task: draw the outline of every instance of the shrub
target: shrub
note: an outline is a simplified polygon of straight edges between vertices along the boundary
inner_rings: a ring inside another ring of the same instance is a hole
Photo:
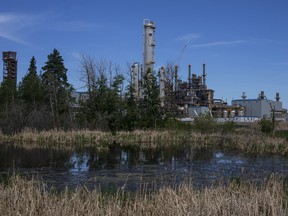
[[[261,127],[261,131],[264,133],[269,134],[273,132],[273,124],[272,120],[268,119],[265,115],[259,122],[259,123]]]
[[[216,120],[208,113],[204,113],[206,114],[201,114],[197,117],[194,120],[193,124],[194,128],[202,133],[207,133],[215,131],[217,128]]]
[[[188,122],[181,122],[173,119],[169,119],[167,120],[166,120],[164,128],[169,129],[174,129],[188,131],[192,130],[192,124]]]
[[[235,122],[231,121],[226,121],[226,122],[222,124],[222,133],[224,134],[228,133],[232,133],[235,132],[236,125]]]

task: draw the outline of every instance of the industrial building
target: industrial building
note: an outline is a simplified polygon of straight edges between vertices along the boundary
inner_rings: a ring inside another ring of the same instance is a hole
[[[269,118],[275,117],[278,120],[284,120],[287,110],[283,109],[280,100],[279,93],[276,94],[276,101],[269,100],[265,97],[264,92],[260,93],[259,98],[255,99],[246,99],[246,95],[243,95],[242,99],[232,101],[231,105],[229,105],[221,99],[214,99],[214,90],[208,88],[206,81],[206,65],[203,64],[202,76],[197,75],[191,71],[191,65],[188,65],[187,75],[188,79],[185,81],[178,79],[178,67],[176,64],[172,72],[163,67],[161,67],[158,72],[159,80],[159,94],[161,101],[161,105],[166,114],[179,117],[186,121],[203,113],[208,113],[222,122],[226,121],[251,122],[257,121],[265,116]],[[143,41],[144,45],[143,58],[143,65],[137,62],[132,65],[132,72],[134,88],[134,96],[139,102],[143,97],[143,78],[145,74],[149,69],[153,72],[154,68],[155,28],[156,30],[155,22],[145,19],[143,24],[144,28]]]
[[[265,117],[269,118],[273,118],[273,114],[276,120],[281,121],[285,121],[287,110],[282,108],[282,103],[280,100],[280,94],[276,92],[275,101],[268,99],[265,95],[264,91],[261,91],[257,99],[247,99],[246,95],[243,91],[242,99],[238,99],[232,100],[232,105],[236,106],[240,106],[244,108],[244,115],[247,116],[261,118]]]
[[[5,51],[7,52],[2,52],[3,68],[3,81],[8,80],[13,80],[13,81],[15,84],[16,87],[17,81],[17,61],[16,54],[18,53],[10,51]]]

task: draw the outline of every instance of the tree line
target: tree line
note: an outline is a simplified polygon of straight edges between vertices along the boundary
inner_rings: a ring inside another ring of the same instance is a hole
[[[12,133],[20,131],[26,128],[31,128],[39,130],[58,129],[95,129],[109,131],[113,133],[119,130],[133,130],[137,128],[145,128],[158,127],[164,124],[165,120],[164,113],[160,106],[159,89],[156,76],[152,71],[148,70],[144,78],[144,98],[139,102],[134,96],[134,91],[131,72],[130,74],[131,78],[125,78],[124,74],[120,71],[120,66],[109,61],[103,60],[96,61],[93,57],[82,55],[80,63],[81,67],[82,80],[85,86],[85,99],[81,100],[76,104],[75,98],[71,94],[75,91],[73,87],[68,81],[67,73],[68,71],[64,64],[64,60],[56,48],[47,56],[47,60],[39,72],[37,69],[35,56],[31,58],[29,67],[27,72],[17,86],[13,80],[6,79],[1,83],[0,90],[0,128],[3,133]]]

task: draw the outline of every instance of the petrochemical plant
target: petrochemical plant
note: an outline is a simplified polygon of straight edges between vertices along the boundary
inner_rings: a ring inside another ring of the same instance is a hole
[[[159,93],[162,108],[167,112],[177,115],[181,121],[191,121],[195,117],[203,113],[207,113],[211,115],[220,122],[230,121],[241,122],[253,122],[257,121],[265,116],[269,118],[273,116],[280,121],[286,121],[287,110],[283,108],[279,93],[276,93],[275,101],[267,99],[263,90],[256,99],[247,99],[244,91],[240,99],[232,100],[231,105],[229,105],[221,99],[214,99],[214,90],[208,88],[206,81],[206,65],[203,63],[203,70],[201,76],[191,73],[191,65],[188,65],[187,70],[188,79],[185,81],[178,79],[178,67],[177,65],[168,70],[164,67],[161,67],[158,72],[159,80]],[[153,71],[155,62],[154,58],[155,38],[155,31],[156,27],[155,22],[145,19],[143,23],[144,30],[143,37],[143,63],[136,62],[132,66],[132,71],[134,91],[134,95],[137,101],[141,101],[144,97],[143,85],[145,76],[148,70]],[[17,65],[16,52],[7,51],[2,53],[3,65],[3,80],[10,79],[17,83]],[[77,92],[72,93],[76,98],[79,96]]]
[[[203,63],[203,68],[202,75],[191,74],[191,65],[188,65],[188,81],[183,81],[178,78],[178,68],[176,64],[173,71],[166,71],[166,67],[161,67],[158,72],[159,80],[159,95],[161,100],[161,104],[165,111],[181,116],[181,121],[189,121],[203,113],[209,113],[220,122],[231,120],[238,122],[253,122],[257,121],[265,116],[269,118],[273,116],[278,120],[285,121],[287,110],[283,109],[279,93],[276,93],[276,101],[268,100],[262,90],[257,99],[247,99],[244,92],[241,99],[233,100],[231,105],[229,105],[221,99],[214,99],[214,90],[207,87],[206,80],[206,65]],[[148,70],[154,71],[154,65],[155,31],[156,27],[155,22],[145,19],[143,23],[144,28],[143,39],[144,46],[143,57],[143,64],[141,65],[137,62],[132,65],[133,80],[135,97],[138,101],[143,98],[143,79]]]

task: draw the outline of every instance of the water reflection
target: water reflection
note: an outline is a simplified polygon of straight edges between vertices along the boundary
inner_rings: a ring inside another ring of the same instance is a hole
[[[114,143],[110,145],[108,150],[100,151],[94,148],[71,151],[60,151],[40,149],[28,150],[7,145],[0,145],[0,172],[6,172],[9,170],[15,170],[23,174],[36,177],[41,179],[49,185],[54,185],[57,189],[62,189],[66,187],[73,188],[79,185],[85,185],[89,188],[99,187],[113,189],[124,187],[128,190],[136,190],[144,184],[149,184],[151,188],[163,185],[174,185],[192,179],[195,186],[201,187],[212,184],[216,180],[223,179],[227,180],[237,177],[252,179],[256,181],[262,181],[272,173],[288,175],[288,161],[286,158],[273,155],[266,155],[257,157],[253,157],[234,151],[224,151],[220,149],[200,149],[196,150],[186,146],[150,149],[141,149],[136,146],[123,146]]]
[[[76,175],[80,173],[87,172],[89,171],[89,165],[88,161],[90,160],[90,156],[86,153],[79,154],[75,153],[73,153],[70,159],[69,164],[70,167],[69,172]]]

